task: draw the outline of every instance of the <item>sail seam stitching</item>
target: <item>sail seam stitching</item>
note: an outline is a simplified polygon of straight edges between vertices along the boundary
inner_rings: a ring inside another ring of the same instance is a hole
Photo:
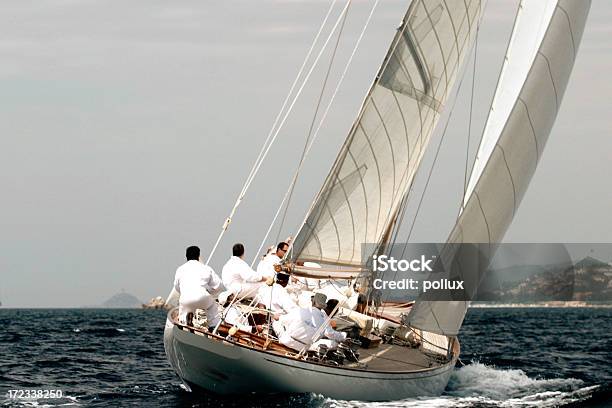
[[[433,32],[437,42],[443,64],[443,66],[445,81],[444,94],[448,93],[449,83],[447,68],[447,63],[446,59],[440,38],[432,19],[428,9],[425,5],[425,2],[422,2],[425,11],[427,15],[427,17],[430,22],[432,28],[432,32]],[[435,93],[432,92],[432,96],[435,100]]]
[[[380,218],[380,212],[382,204],[382,184],[380,169],[378,161],[370,139],[363,126],[360,121],[359,126],[365,138],[372,153],[373,158],[376,166],[378,176],[379,196],[379,200],[377,219],[375,231],[375,234],[378,234],[378,229]],[[372,101],[372,99],[369,100]]]
[[[568,12],[559,4],[557,4],[557,8],[561,10],[564,14],[566,18],[568,24],[570,35],[572,42],[574,58],[575,60],[576,54],[576,46],[572,27],[570,18]]]
[[[341,248],[339,232],[334,216],[326,200],[325,205],[325,207],[329,213],[330,215],[330,220],[331,220],[334,227],[336,233],[336,237],[338,245],[338,256],[337,260],[339,263],[340,255],[340,248]]]
[[[540,154],[539,150],[539,146],[537,136],[529,111],[528,107],[526,103],[520,95],[517,99],[523,104],[532,132],[536,149],[536,162],[539,161]]]
[[[392,197],[392,201],[395,197],[396,175],[395,168],[396,170],[395,163],[395,158],[393,146],[388,130],[386,126],[383,118],[373,97],[371,100],[372,105],[378,116],[381,122],[382,127],[385,132],[391,153],[392,166],[393,172],[393,188],[394,196]],[[389,215],[387,213],[387,218]]]
[[[546,61],[548,68],[549,74],[553,88],[555,94],[555,98],[556,110],[558,111],[559,107],[558,94],[554,79],[551,68],[551,65],[549,60],[547,56],[545,55],[540,51],[538,51],[538,54]]]
[[[452,17],[448,6],[446,0],[444,0],[444,3],[447,14],[448,14],[452,29],[453,29],[454,37],[455,48],[457,52],[457,65],[459,62],[460,54],[459,50],[458,39],[457,31]],[[465,2],[464,0],[464,4],[465,6]]]
[[[360,180],[361,184],[364,195],[365,213],[365,218],[366,222],[364,223],[365,227],[365,233],[364,242],[367,242],[368,238],[367,231],[368,233],[368,228],[367,221],[369,217],[368,200],[367,192],[363,178],[359,172]],[[349,147],[347,150],[348,156],[350,157],[358,171],[359,167]],[[367,167],[366,170],[367,172]]]
[[[512,217],[514,217],[516,210],[516,190],[514,180],[509,166],[506,157],[505,152],[503,148],[500,144],[496,144],[496,146],[500,149],[506,168],[507,168],[510,179],[512,185],[513,193],[513,213]]]
[[[352,240],[352,250],[351,259],[353,259],[355,251],[355,242],[356,238],[355,227],[354,219],[352,209],[348,195],[341,180],[339,180],[339,183],[345,197],[350,215],[352,230],[353,239]],[[358,167],[357,169],[358,175],[361,177],[360,169]]]
[[[424,124],[423,116],[422,112],[422,108],[419,97],[414,99],[417,105],[419,116],[420,131],[419,132],[419,141],[422,142],[422,135]],[[410,83],[414,89],[414,83],[402,59],[397,56],[394,51],[394,56],[398,61],[401,69],[405,74],[407,79]],[[399,100],[397,103],[399,104]],[[408,141],[408,135],[407,138]]]
[[[399,112],[402,119],[403,127],[404,127],[406,144],[407,154],[407,161],[408,159],[407,167],[409,167],[410,163],[410,144],[408,131],[406,122],[405,117],[398,99],[395,91],[391,89],[391,92],[393,96],[397,106]]]
[[[487,228],[488,240],[489,248],[491,244],[491,235],[489,226],[487,218],[483,208],[482,205],[479,195],[477,191],[474,191],[474,194],[477,200],[480,209],[483,216],[483,219],[485,223],[486,228]]]

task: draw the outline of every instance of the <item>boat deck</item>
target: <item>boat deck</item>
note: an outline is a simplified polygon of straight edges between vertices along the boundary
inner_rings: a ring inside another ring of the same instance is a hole
[[[379,347],[368,349],[359,348],[359,363],[347,364],[346,367],[362,368],[366,370],[392,372],[401,372],[425,369],[432,367],[443,364],[442,363],[424,353],[418,348],[413,348],[389,344],[381,344]]]

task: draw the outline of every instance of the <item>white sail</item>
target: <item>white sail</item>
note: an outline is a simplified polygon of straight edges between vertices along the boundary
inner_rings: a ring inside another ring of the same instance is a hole
[[[475,166],[471,175],[467,198],[462,212],[449,238],[448,243],[489,243],[489,260],[494,252],[494,244],[501,241],[514,215],[532,177],[551,130],[570,76],[584,28],[590,4],[589,0],[523,0],[508,52],[508,61],[499,82],[492,111],[489,116]],[[421,294],[409,316],[410,325],[423,330],[446,335],[457,335],[469,303],[462,301],[434,301]],[[469,276],[469,268],[464,268],[468,295],[474,294],[480,277]]]
[[[361,243],[381,243],[389,232],[403,198],[408,191],[461,66],[472,45],[481,14],[481,0],[413,0],[408,10],[358,116],[328,176],[294,242],[290,256],[291,260],[309,261],[348,266],[360,266],[362,262]]]

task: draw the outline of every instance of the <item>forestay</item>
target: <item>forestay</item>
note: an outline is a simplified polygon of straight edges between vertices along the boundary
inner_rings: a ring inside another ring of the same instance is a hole
[[[508,61],[501,75],[474,168],[471,175],[463,210],[448,240],[451,243],[485,243],[486,258],[490,260],[494,253],[495,244],[501,241],[522,199],[540,158],[556,117],[575,59],[584,28],[590,4],[589,0],[523,0],[518,14],[507,55]],[[427,295],[421,295],[409,315],[410,325],[423,330],[446,335],[456,335],[461,325],[469,302],[459,301],[443,302],[430,300]],[[468,275],[475,273],[473,268],[466,268],[458,278],[466,281],[468,298],[474,294],[481,277]]]
[[[362,262],[361,243],[381,243],[389,234],[403,198],[408,191],[463,61],[470,50],[480,18],[482,5],[480,0],[414,0],[410,5],[357,118],[321,190],[318,194],[305,221],[296,237],[289,257],[291,261],[310,261],[347,266],[360,266]]]

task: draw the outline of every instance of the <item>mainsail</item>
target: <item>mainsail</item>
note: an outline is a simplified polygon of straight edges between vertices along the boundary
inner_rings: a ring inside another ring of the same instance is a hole
[[[572,70],[590,6],[590,0],[522,0],[507,54],[507,62],[501,75],[476,161],[471,175],[461,213],[448,239],[449,243],[485,243],[486,257],[490,260],[494,254],[495,244],[501,241],[525,193],[550,133]],[[426,331],[447,335],[457,335],[469,303],[465,301],[435,301],[422,294],[409,314],[409,325]],[[475,293],[480,277],[468,275],[477,271],[466,268],[463,277],[470,286],[466,288],[469,296]]]
[[[429,141],[454,84],[463,61],[470,50],[480,20],[482,4],[480,0],[413,0],[396,34],[379,72],[363,104],[360,112],[328,176],[294,242],[289,257],[291,261],[311,261],[344,266],[362,266],[362,243],[381,243],[388,236],[403,199],[408,192]]]

